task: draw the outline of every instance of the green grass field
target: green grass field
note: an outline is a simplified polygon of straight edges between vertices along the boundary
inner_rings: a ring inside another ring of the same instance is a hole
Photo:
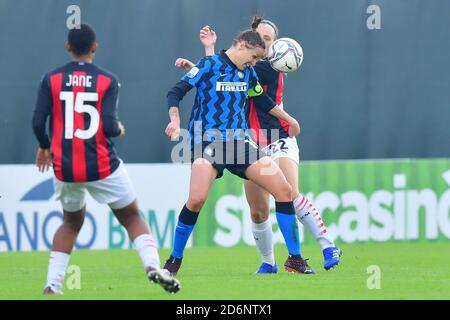
[[[255,248],[251,247],[221,248],[201,248],[187,249],[181,270],[177,278],[183,283],[180,292],[174,295],[166,293],[158,286],[147,281],[136,252],[131,250],[86,251],[82,250],[74,251],[70,263],[79,266],[81,271],[81,289],[72,289],[64,288],[64,295],[48,297],[41,295],[46,275],[48,252],[28,252],[0,253],[0,299],[164,299],[171,300],[184,299],[264,300],[345,299],[450,299],[450,243],[392,243],[388,244],[344,244],[340,245],[344,253],[340,266],[330,271],[325,271],[322,266],[322,258],[320,248],[316,245],[306,245],[302,247],[302,256],[310,258],[310,265],[317,271],[316,275],[302,275],[289,273],[282,269],[275,275],[253,275],[259,264],[259,258]],[[377,265],[381,271],[381,289],[368,289],[367,282],[369,275],[366,268],[371,265]],[[282,265],[286,257],[286,248],[278,245],[275,249],[278,264]],[[161,261],[167,258],[169,250],[160,250]]]

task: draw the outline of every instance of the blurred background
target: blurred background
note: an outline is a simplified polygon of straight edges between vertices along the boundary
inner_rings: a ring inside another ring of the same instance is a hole
[[[204,55],[199,39],[199,29],[207,23],[219,34],[216,50],[227,49],[238,31],[248,28],[252,15],[258,14],[277,23],[281,35],[300,41],[306,56],[299,71],[288,75],[285,80],[284,103],[286,109],[303,125],[299,142],[302,160],[450,157],[450,18],[450,0],[421,1],[417,0],[342,0],[224,1],[191,0],[187,1],[129,0],[64,1],[48,0],[0,0],[0,151],[0,164],[20,164],[33,163],[37,144],[31,129],[31,119],[40,78],[45,72],[68,61],[70,57],[64,49],[67,32],[66,21],[70,15],[65,11],[70,4],[77,4],[81,9],[81,20],[92,25],[97,33],[99,48],[94,62],[116,74],[121,81],[119,116],[127,128],[127,135],[116,143],[119,154],[128,163],[151,163],[170,162],[171,143],[163,133],[168,120],[165,94],[184,73],[173,65],[176,57],[185,57],[195,61]],[[372,14],[366,12],[370,4],[380,6],[381,28],[370,30],[366,25]],[[184,98],[181,106],[183,126],[187,125],[195,89]]]

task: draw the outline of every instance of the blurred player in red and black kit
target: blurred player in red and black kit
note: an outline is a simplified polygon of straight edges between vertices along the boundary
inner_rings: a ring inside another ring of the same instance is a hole
[[[126,130],[118,120],[118,93],[120,85],[116,76],[96,66],[92,63],[97,47],[95,31],[88,24],[81,24],[79,28],[69,30],[66,46],[72,57],[72,61],[44,75],[41,82],[33,118],[33,130],[39,142],[39,147],[36,157],[36,164],[41,172],[53,165],[55,176],[54,182],[57,199],[61,201],[64,213],[63,223],[55,233],[48,269],[47,280],[44,291],[45,294],[61,293],[65,273],[73,246],[84,221],[86,207],[85,202],[86,190],[98,203],[107,203],[119,221],[126,229],[145,267],[149,280],[158,283],[168,292],[177,292],[180,287],[179,281],[161,270],[159,257],[154,239],[145,221],[140,217],[134,189],[122,162],[115,152],[111,138],[124,136]],[[45,122],[50,115],[50,139],[47,134]]]

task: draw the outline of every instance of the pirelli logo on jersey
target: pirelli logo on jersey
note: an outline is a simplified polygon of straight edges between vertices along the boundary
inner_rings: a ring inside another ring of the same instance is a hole
[[[246,92],[247,90],[247,83],[245,82],[217,82],[216,85],[216,91],[241,92]]]

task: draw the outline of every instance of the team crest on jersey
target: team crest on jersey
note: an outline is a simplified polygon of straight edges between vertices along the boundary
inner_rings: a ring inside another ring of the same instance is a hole
[[[220,91],[237,92],[242,92],[242,91],[246,92],[247,90],[247,83],[245,82],[217,82],[216,85],[216,91]]]
[[[243,79],[244,77],[244,73],[240,71],[238,71],[238,75],[239,79]]]
[[[208,155],[209,156],[213,156],[214,153],[211,147],[210,148],[209,146],[204,149],[204,154]]]
[[[196,76],[199,71],[200,70],[196,67],[194,67],[187,73],[187,77],[192,79],[193,78]]]

